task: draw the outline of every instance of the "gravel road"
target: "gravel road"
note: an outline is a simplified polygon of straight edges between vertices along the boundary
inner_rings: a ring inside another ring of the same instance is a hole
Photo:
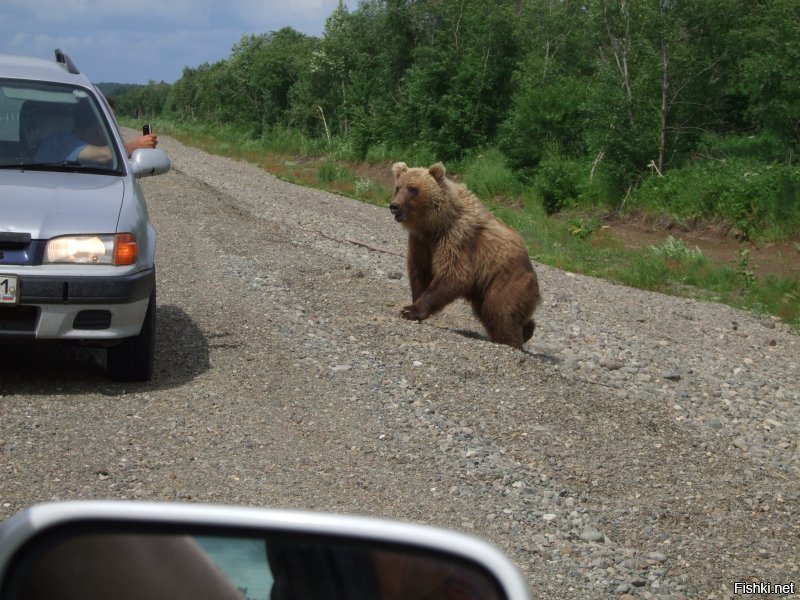
[[[454,528],[490,540],[510,555],[527,577],[534,598],[733,598],[734,582],[800,583],[800,337],[783,323],[719,305],[642,292],[537,264],[544,300],[537,314],[537,330],[524,353],[488,342],[466,304],[457,303],[422,325],[397,316],[410,297],[404,262],[405,236],[386,210],[283,182],[251,165],[205,154],[160,135],[160,144],[174,160],[170,174],[143,181],[159,236],[157,368],[152,383],[121,385],[105,377],[100,353],[61,348],[0,348],[0,519],[39,501],[83,498],[121,498],[286,507],[384,516]]]

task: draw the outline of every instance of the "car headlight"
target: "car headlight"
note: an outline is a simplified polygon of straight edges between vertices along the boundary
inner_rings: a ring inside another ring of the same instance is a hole
[[[135,263],[138,253],[138,246],[134,235],[129,233],[124,233],[113,235],[94,235],[66,236],[50,239],[46,245],[44,263],[96,264],[103,265],[129,265]]]

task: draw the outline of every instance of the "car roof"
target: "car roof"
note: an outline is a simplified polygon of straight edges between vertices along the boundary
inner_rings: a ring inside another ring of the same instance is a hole
[[[66,62],[62,62],[55,60],[47,60],[39,58],[0,54],[0,77],[7,78],[64,83],[86,87],[92,87],[90,80],[76,68],[72,62],[66,55],[62,54]]]

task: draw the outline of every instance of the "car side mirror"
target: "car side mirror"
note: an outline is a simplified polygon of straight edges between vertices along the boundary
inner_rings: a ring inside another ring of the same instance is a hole
[[[493,546],[469,536],[437,528],[367,518],[317,513],[200,505],[102,501],[53,503],[36,506],[16,515],[0,526],[0,600],[172,599],[179,597],[213,600],[378,600],[448,598],[495,600],[523,600],[528,598],[526,586],[517,568]]]
[[[163,174],[169,171],[171,164],[170,160],[166,153],[161,149],[143,148],[133,151],[130,161],[132,169],[134,175],[139,178]]]

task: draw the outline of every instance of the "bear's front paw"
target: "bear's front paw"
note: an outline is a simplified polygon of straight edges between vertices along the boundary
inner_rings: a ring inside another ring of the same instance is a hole
[[[413,304],[404,307],[401,311],[401,316],[408,320],[412,320],[421,321],[427,318],[429,316],[419,311]]]

